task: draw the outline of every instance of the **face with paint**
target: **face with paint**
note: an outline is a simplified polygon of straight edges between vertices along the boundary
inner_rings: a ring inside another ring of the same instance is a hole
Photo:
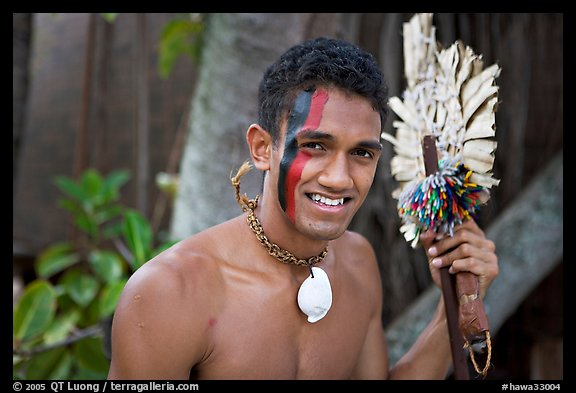
[[[372,184],[382,146],[380,142],[381,124],[379,113],[373,109],[368,100],[356,95],[345,93],[335,88],[320,88],[313,91],[302,91],[297,95],[288,119],[282,123],[280,143],[273,153],[270,176],[276,180],[278,203],[285,216],[299,231],[315,239],[329,240],[339,237],[347,228],[354,215],[362,204]]]

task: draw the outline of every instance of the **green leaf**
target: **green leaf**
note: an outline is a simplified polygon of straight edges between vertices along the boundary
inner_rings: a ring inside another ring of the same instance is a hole
[[[84,211],[82,207],[78,202],[72,199],[60,198],[58,201],[58,206],[68,211],[73,215],[83,214]]]
[[[96,238],[98,231],[98,226],[93,217],[84,211],[80,211],[75,217],[74,222],[78,228],[79,228],[89,235],[92,238]]]
[[[44,344],[52,344],[64,340],[76,325],[81,316],[79,311],[74,309],[56,317],[51,325],[48,329],[44,334]]]
[[[108,224],[107,226],[102,229],[102,235],[104,239],[110,239],[120,237],[122,236],[124,223],[123,221],[119,222],[116,222]]]
[[[77,366],[77,369],[75,374],[72,379],[73,380],[83,380],[81,381],[90,380],[97,380],[101,381],[106,379],[107,377],[108,372],[107,371],[105,372],[101,371],[99,372],[84,368],[80,366]]]
[[[83,273],[78,269],[71,269],[66,272],[59,282],[59,284],[63,286],[69,296],[80,306],[87,306],[95,297],[100,286],[97,280],[93,277],[87,274]]]
[[[51,284],[45,280],[37,279],[26,286],[25,290],[16,307],[13,313],[13,335],[15,339],[22,340],[30,339],[44,332],[50,325],[54,317],[56,305],[56,294]]]
[[[100,318],[104,318],[110,316],[115,310],[122,291],[127,281],[126,278],[122,280],[114,283],[110,283],[104,287],[101,293],[100,304]]]
[[[63,380],[68,379],[71,369],[73,361],[72,356],[67,348],[63,347],[59,347],[39,354],[32,358],[28,365],[25,379],[30,380]]]
[[[87,198],[93,198],[99,196],[103,188],[103,181],[102,177],[98,171],[93,168],[89,168],[83,173],[80,180],[80,184]]]
[[[204,25],[201,20],[195,21],[188,19],[177,19],[167,23],[162,32],[159,45],[159,61],[158,65],[160,74],[162,78],[167,78],[171,71],[176,60],[180,55],[185,54],[196,60],[195,56],[197,52],[198,41],[200,41]]]
[[[13,355],[13,367],[17,366],[24,360],[22,356],[17,355]]]
[[[109,283],[117,281],[122,275],[124,271],[123,266],[123,261],[117,253],[105,250],[95,250],[89,254],[89,262],[94,270],[105,283]]]
[[[85,195],[82,187],[72,179],[66,176],[54,176],[54,182],[58,189],[62,192],[68,195],[77,201],[81,201],[85,199]]]
[[[88,327],[92,325],[98,324],[101,320],[100,314],[101,314],[100,300],[100,296],[97,296],[83,311],[83,317],[82,321],[83,327]]]
[[[123,235],[128,247],[134,256],[134,260],[130,262],[133,270],[136,270],[146,262],[150,256],[152,241],[152,232],[149,224],[143,216],[138,212],[134,210],[128,210],[124,215]]]
[[[71,244],[64,242],[60,242],[46,248],[38,257],[35,262],[35,270],[38,276],[44,278],[48,278],[77,263],[80,259],[79,255],[73,251]]]
[[[117,17],[118,15],[118,13],[100,13],[101,16],[109,23],[113,23]]]
[[[60,285],[55,285],[54,289],[57,295],[57,307],[58,309],[67,310],[76,308],[78,306],[71,298],[64,287]]]
[[[104,187],[108,192],[112,192],[114,196],[117,195],[121,187],[128,182],[131,177],[130,171],[124,169],[121,169],[110,172],[104,179]]]
[[[102,207],[96,212],[95,216],[95,220],[100,224],[110,220],[120,215],[123,211],[123,207],[119,205],[114,204],[110,204]]]
[[[106,357],[105,357],[102,339],[98,337],[93,338],[91,337],[79,341],[74,344],[72,349],[74,355],[80,366],[89,370],[105,373],[108,371],[109,363]]]

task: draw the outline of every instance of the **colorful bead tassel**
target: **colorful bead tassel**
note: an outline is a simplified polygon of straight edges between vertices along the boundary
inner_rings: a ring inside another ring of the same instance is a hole
[[[454,227],[470,217],[477,212],[480,206],[487,200],[488,192],[486,188],[471,182],[470,177],[473,172],[460,162],[447,166],[411,186],[406,187],[399,198],[398,209],[400,216],[407,223],[412,222],[416,224],[418,234],[431,228],[438,233],[449,233],[452,237]]]

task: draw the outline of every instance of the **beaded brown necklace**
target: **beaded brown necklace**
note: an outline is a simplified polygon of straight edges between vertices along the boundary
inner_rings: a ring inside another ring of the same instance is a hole
[[[310,267],[322,261],[327,254],[328,246],[318,255],[305,259],[298,258],[290,252],[269,241],[265,234],[262,226],[254,212],[258,204],[259,196],[253,199],[249,199],[245,194],[240,196],[240,178],[249,171],[251,170],[251,166],[248,162],[244,162],[235,176],[231,177],[231,182],[235,189],[235,193],[236,199],[243,211],[248,212],[247,221],[251,229],[255,234],[259,241],[270,255],[282,263]]]
[[[267,251],[269,255],[275,258],[282,263],[301,266],[305,266],[310,270],[310,275],[300,286],[297,297],[297,302],[300,309],[307,317],[308,322],[314,323],[324,318],[332,306],[332,291],[329,278],[324,269],[312,266],[322,261],[327,254],[327,247],[319,255],[306,259],[299,259],[288,251],[281,248],[268,240],[259,221],[254,212],[257,206],[259,197],[250,200],[245,194],[240,196],[240,178],[252,168],[248,162],[244,162],[234,177],[230,177],[235,190],[236,199],[243,211],[248,212],[247,221],[251,229],[255,234],[257,238]]]

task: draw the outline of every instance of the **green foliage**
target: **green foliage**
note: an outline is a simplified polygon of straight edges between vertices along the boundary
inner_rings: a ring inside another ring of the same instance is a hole
[[[24,371],[23,379],[34,380],[53,380],[57,379],[62,380],[66,380],[71,373],[73,365],[73,358],[71,353],[67,348],[59,347],[40,353],[34,357],[28,362],[28,366]]]
[[[179,17],[170,21],[164,26],[159,43],[158,71],[162,79],[168,78],[175,63],[181,55],[186,55],[190,57],[192,61],[198,63],[200,56],[205,24],[202,13],[186,13]],[[109,23],[114,23],[120,14],[116,13],[100,13],[99,15]],[[53,13],[52,15],[55,19],[59,14]]]
[[[152,235],[151,229],[145,218],[140,215],[137,211],[132,210],[128,210],[125,214],[122,230],[129,248],[132,250],[134,258],[132,260],[132,268],[136,270],[138,268],[147,260],[151,257]]]
[[[158,67],[161,78],[167,79],[177,59],[182,55],[188,55],[194,62],[198,62],[200,54],[204,29],[204,22],[201,14],[188,14],[188,19],[174,19],[166,24],[161,34],[159,46],[159,54]]]
[[[28,285],[19,301],[14,313],[13,320],[13,339],[20,340],[33,339],[48,328],[54,317],[56,305],[56,297],[55,292],[51,285],[46,281],[42,280],[36,280]]]
[[[35,262],[35,270],[39,277],[47,278],[79,262],[80,257],[79,254],[75,253],[71,245],[67,243],[57,243],[50,246],[41,253]]]
[[[110,23],[114,22],[118,15],[118,13],[100,13],[101,16],[109,23]]]
[[[13,311],[13,379],[105,379],[109,364],[103,344],[103,337],[128,277],[148,260],[174,243],[166,243],[154,248],[152,230],[147,220],[137,211],[126,207],[119,202],[121,187],[129,181],[130,175],[127,171],[117,170],[103,177],[96,169],[87,169],[77,181],[64,176],[56,176],[54,183],[64,196],[58,201],[61,207],[71,213],[75,225],[81,235],[77,242],[58,242],[47,247],[38,257],[34,265],[37,278],[26,286]]]

